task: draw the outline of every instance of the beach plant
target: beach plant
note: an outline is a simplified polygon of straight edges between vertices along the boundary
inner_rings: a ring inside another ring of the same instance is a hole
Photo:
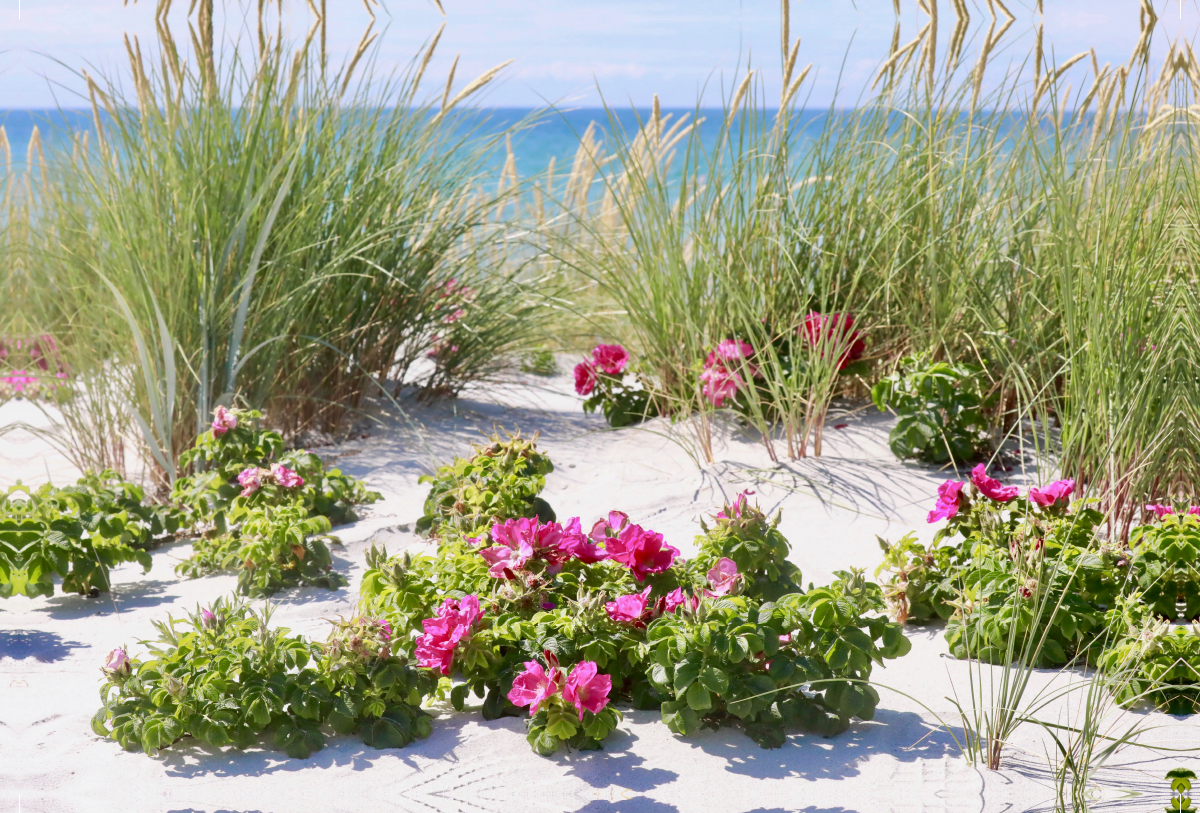
[[[268,604],[257,610],[240,599],[219,600],[181,619],[154,622],[159,638],[147,644],[150,656],[141,660],[122,647],[113,650],[105,660],[102,705],[91,721],[96,735],[113,739],[124,748],[154,755],[189,737],[211,747],[249,747],[269,736],[272,746],[295,758],[304,759],[325,746],[327,726],[340,734],[358,733],[372,748],[399,747],[430,734],[430,719],[418,706],[436,683],[425,671],[412,668],[403,655],[393,651],[387,622],[363,618],[338,622],[323,646],[270,624],[273,608]]]
[[[598,748],[620,719],[613,702],[659,710],[667,726],[684,736],[703,726],[738,725],[764,747],[782,746],[787,731],[805,727],[829,735],[845,729],[852,719],[871,719],[879,697],[868,685],[872,667],[909,649],[901,627],[885,618],[882,592],[859,573],[842,573],[832,586],[801,591],[799,570],[786,559],[790,547],[778,529],[744,493],[716,513],[697,543],[701,554],[688,563],[662,536],[615,510],[594,522],[589,532],[577,516],[560,524],[531,515],[439,525],[436,552],[392,555],[372,545],[360,592],[360,614],[389,620],[397,646],[408,645],[417,663],[447,679],[440,689],[460,711],[474,695],[486,720],[512,714],[527,717],[530,747],[544,756],[563,748]],[[515,480],[516,494],[494,501],[529,505],[526,484]]]
[[[0,597],[53,595],[55,576],[61,579],[62,591],[94,596],[111,588],[110,569],[125,562],[138,562],[147,573],[152,563],[149,550],[172,536],[180,528],[179,516],[170,510],[146,504],[141,487],[121,480],[113,471],[85,474],[74,487],[56,488],[49,483],[34,489],[18,483],[0,495]]]
[[[895,425],[889,432],[889,447],[899,459],[913,458],[932,463],[967,463],[991,451],[987,436],[989,425],[986,412],[995,402],[985,394],[984,370],[981,366],[909,357],[901,361],[899,370],[875,384],[871,391],[873,403],[880,411],[891,410],[897,417]]]
[[[547,522],[556,518],[548,503],[539,496],[545,485],[545,476],[553,471],[553,464],[547,456],[537,450],[537,436],[523,437],[518,430],[503,440],[497,432],[486,445],[473,447],[473,454],[467,458],[455,458],[453,463],[439,467],[434,474],[422,476],[418,482],[431,484],[422,516],[416,523],[417,532],[437,534],[445,527],[469,532],[481,527],[488,528],[493,520],[536,516]]]
[[[612,428],[619,428],[643,421],[657,414],[651,394],[637,377],[628,371],[629,352],[619,344],[610,345],[600,344],[593,349],[591,358],[578,363],[574,368],[575,390],[577,394],[586,398],[583,405],[585,412],[592,413],[599,409]]]

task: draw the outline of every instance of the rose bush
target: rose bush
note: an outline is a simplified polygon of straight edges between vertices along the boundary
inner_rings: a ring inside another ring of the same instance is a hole
[[[613,429],[635,424],[657,415],[655,404],[648,390],[637,376],[628,370],[630,356],[627,350],[619,344],[600,344],[594,348],[591,357],[577,364],[573,370],[576,394],[587,397],[583,405],[585,412],[591,413],[599,409]]]

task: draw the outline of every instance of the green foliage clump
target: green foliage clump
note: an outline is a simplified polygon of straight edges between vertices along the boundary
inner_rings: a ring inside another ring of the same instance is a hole
[[[694,540],[700,552],[690,565],[697,580],[724,557],[732,560],[743,578],[742,594],[758,600],[775,601],[785,594],[800,591],[801,574],[799,568],[787,560],[790,550],[787,540],[778,529],[781,513],[770,521],[757,506],[751,507],[747,499],[748,492],[744,492],[714,517],[714,526],[710,527],[701,519],[703,533]]]
[[[141,487],[121,480],[114,471],[85,474],[76,485],[60,489],[47,484],[33,490],[19,483],[0,495],[0,597],[53,595],[55,575],[62,579],[62,591],[91,594],[110,589],[109,570],[122,563],[136,561],[148,572],[151,566],[150,548],[179,529],[178,517],[171,510],[146,504]]]
[[[783,746],[788,728],[801,728],[830,736],[844,731],[853,719],[872,720],[880,696],[868,683],[873,665],[903,655],[912,647],[899,626],[872,614],[884,607],[877,586],[864,584],[860,574],[845,574],[830,587],[781,596],[778,602],[761,602],[742,597],[725,598],[710,604],[700,604],[695,612],[665,615],[649,625],[646,643],[654,654],[647,674],[653,688],[669,698],[660,706],[664,723],[676,733],[687,736],[703,726],[714,727],[736,719],[751,738],[766,748]]]
[[[404,657],[395,653],[387,624],[366,618],[337,624],[325,645],[313,643],[282,628],[270,628],[270,606],[258,611],[239,600],[227,603],[221,600],[181,621],[155,622],[160,638],[150,645],[150,660],[130,659],[123,649],[110,653],[102,695],[103,706],[93,717],[92,728],[99,736],[112,738],[128,750],[142,750],[151,756],[189,736],[211,747],[248,747],[270,734],[273,746],[296,758],[306,758],[324,746],[326,725],[342,735],[356,732],[372,747],[399,747],[430,733],[429,717],[418,706],[437,682],[426,671],[412,668]]]
[[[544,521],[554,521],[555,515],[547,502],[538,496],[545,486],[545,478],[554,468],[550,458],[536,449],[537,437],[525,438],[518,431],[504,440],[495,434],[485,446],[475,448],[470,458],[456,458],[452,464],[439,467],[435,474],[421,477],[419,482],[432,484],[425,503],[423,515],[416,524],[417,532],[439,534],[444,528],[468,532],[497,520],[535,516]]]
[[[892,619],[900,623],[922,623],[937,619],[949,619],[955,610],[954,602],[959,593],[959,587],[956,577],[969,558],[970,552],[965,545],[932,545],[928,548],[918,542],[915,534],[909,533],[893,544],[877,536],[884,555],[883,560],[875,572],[876,579],[885,571],[890,573],[889,579],[882,588]]]
[[[1189,627],[1172,624],[1160,617],[1152,605],[1144,601],[1144,596],[1134,593],[1124,599],[1107,614],[1106,623],[1114,634],[1114,642],[1098,657],[1099,666],[1113,678],[1110,682],[1118,703],[1127,707],[1147,699],[1158,708],[1172,714],[1193,714],[1200,710],[1200,629],[1194,624]]]
[[[318,586],[335,589],[347,583],[345,577],[333,571],[328,543],[338,541],[327,534],[332,527],[325,516],[310,516],[302,505],[252,507],[244,516],[239,529],[213,537],[200,537],[193,543],[193,555],[177,566],[176,572],[188,578],[195,578],[219,571],[238,571],[238,593],[255,597],[266,597],[282,589],[299,585]]]
[[[986,411],[995,399],[984,394],[983,368],[967,363],[932,362],[922,357],[910,357],[903,360],[898,370],[872,387],[872,400],[880,411],[891,409],[899,419],[889,434],[889,448],[899,459],[913,458],[932,463],[969,462],[988,449]]]
[[[1193,515],[1165,515],[1160,524],[1138,527],[1130,536],[1130,571],[1143,600],[1158,616],[1174,620],[1180,612],[1185,619],[1197,619],[1200,615],[1200,569],[1196,566],[1200,561],[1200,519]]]
[[[219,434],[214,430],[203,432],[181,460],[193,466],[195,473],[177,481],[172,496],[197,535],[192,557],[175,568],[179,574],[192,578],[223,570],[237,570],[239,593],[261,597],[294,585],[314,585],[335,589],[346,584],[345,578],[333,571],[328,543],[338,541],[328,533],[333,525],[357,520],[353,506],[379,500],[381,495],[336,469],[327,470],[318,455],[305,451],[285,452],[281,434],[260,428],[261,412],[233,410],[222,413],[228,427]]]

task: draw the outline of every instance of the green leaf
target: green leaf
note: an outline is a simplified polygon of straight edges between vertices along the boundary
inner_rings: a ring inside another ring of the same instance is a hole
[[[696,711],[705,711],[712,708],[712,700],[709,690],[699,682],[694,682],[686,692],[686,701],[689,708]]]
[[[729,683],[729,677],[727,673],[713,666],[706,666],[701,669],[698,677],[699,683],[711,693],[719,695],[723,695],[728,691]]]

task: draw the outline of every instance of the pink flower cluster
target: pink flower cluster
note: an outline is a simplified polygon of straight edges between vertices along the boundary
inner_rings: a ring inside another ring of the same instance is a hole
[[[758,376],[758,368],[747,361],[753,355],[753,348],[749,343],[734,339],[727,339],[720,342],[715,349],[708,354],[700,377],[702,394],[715,408],[721,408],[725,400],[733,398],[747,383],[736,370],[731,370],[729,366],[738,367],[744,363],[747,371],[753,376]]]
[[[523,518],[495,524],[490,531],[493,545],[481,549],[480,554],[489,564],[489,576],[501,579],[514,579],[516,571],[523,569],[528,562],[536,558],[547,562],[547,572],[551,574],[559,572],[564,564],[574,558],[591,564],[606,558],[605,553],[583,534],[579,518],[572,518],[565,527],[554,522],[542,524],[535,518]]]
[[[618,512],[611,512],[608,522],[601,521],[591,530],[591,537],[595,542],[602,538],[607,557],[628,567],[638,581],[644,581],[647,575],[664,571],[670,568],[679,554],[678,549],[664,543],[663,535],[628,522],[628,517]],[[620,524],[612,523],[613,518],[619,520]]]
[[[1161,504],[1146,504],[1145,510],[1154,514],[1158,520],[1162,520],[1165,516],[1175,514],[1173,507]],[[1186,512],[1187,515],[1200,516],[1200,506],[1193,505],[1188,508]]]
[[[241,496],[248,497],[260,489],[265,482],[269,483],[273,482],[284,488],[298,488],[304,485],[304,480],[297,472],[282,464],[276,463],[269,469],[250,467],[242,471],[237,478],[238,484],[243,487]]]
[[[938,487],[938,499],[933,509],[929,512],[927,521],[931,523],[954,517],[964,505],[962,491],[967,483],[952,481],[946,481]],[[1018,489],[1014,486],[1004,486],[986,474],[986,468],[981,463],[972,470],[971,481],[979,492],[990,500],[1004,504],[1018,497]],[[1031,487],[1028,493],[1029,500],[1043,508],[1049,508],[1060,504],[1065,505],[1075,488],[1075,480],[1065,479],[1053,482],[1043,488]]]
[[[650,586],[640,593],[619,596],[615,601],[606,603],[605,608],[608,615],[615,622],[641,628],[649,621],[664,614],[669,613],[682,606],[689,606],[694,609],[698,604],[698,598],[686,596],[680,587],[652,602],[648,598],[654,587]]]
[[[629,358],[627,350],[619,344],[599,344],[593,350],[591,359],[578,363],[574,369],[575,388],[577,393],[582,396],[590,395],[596,386],[598,374],[617,376],[623,374]]]
[[[228,431],[234,429],[238,426],[238,420],[235,414],[227,409],[223,406],[218,406],[214,411],[214,417],[211,426],[214,437],[221,437]]]
[[[805,318],[804,325],[798,330],[803,332],[811,346],[820,348],[820,355],[824,359],[827,348],[831,350],[838,346],[844,346],[839,361],[839,370],[845,369],[848,365],[861,358],[865,349],[865,343],[859,331],[853,331],[854,319],[853,315],[840,313],[824,314],[810,312]]]
[[[423,620],[424,634],[417,638],[415,655],[420,666],[441,671],[444,676],[450,674],[456,648],[470,633],[474,625],[483,615],[477,595],[469,595],[460,600],[446,599],[439,609],[437,617]]]
[[[568,675],[551,652],[545,650],[544,654],[549,668],[545,668],[536,661],[525,662],[525,671],[516,678],[508,695],[509,701],[519,707],[530,707],[531,717],[545,703],[561,693],[564,703],[576,706],[581,722],[586,710],[596,715],[607,705],[612,686],[611,676],[600,674],[594,661],[583,661],[577,664]]]

